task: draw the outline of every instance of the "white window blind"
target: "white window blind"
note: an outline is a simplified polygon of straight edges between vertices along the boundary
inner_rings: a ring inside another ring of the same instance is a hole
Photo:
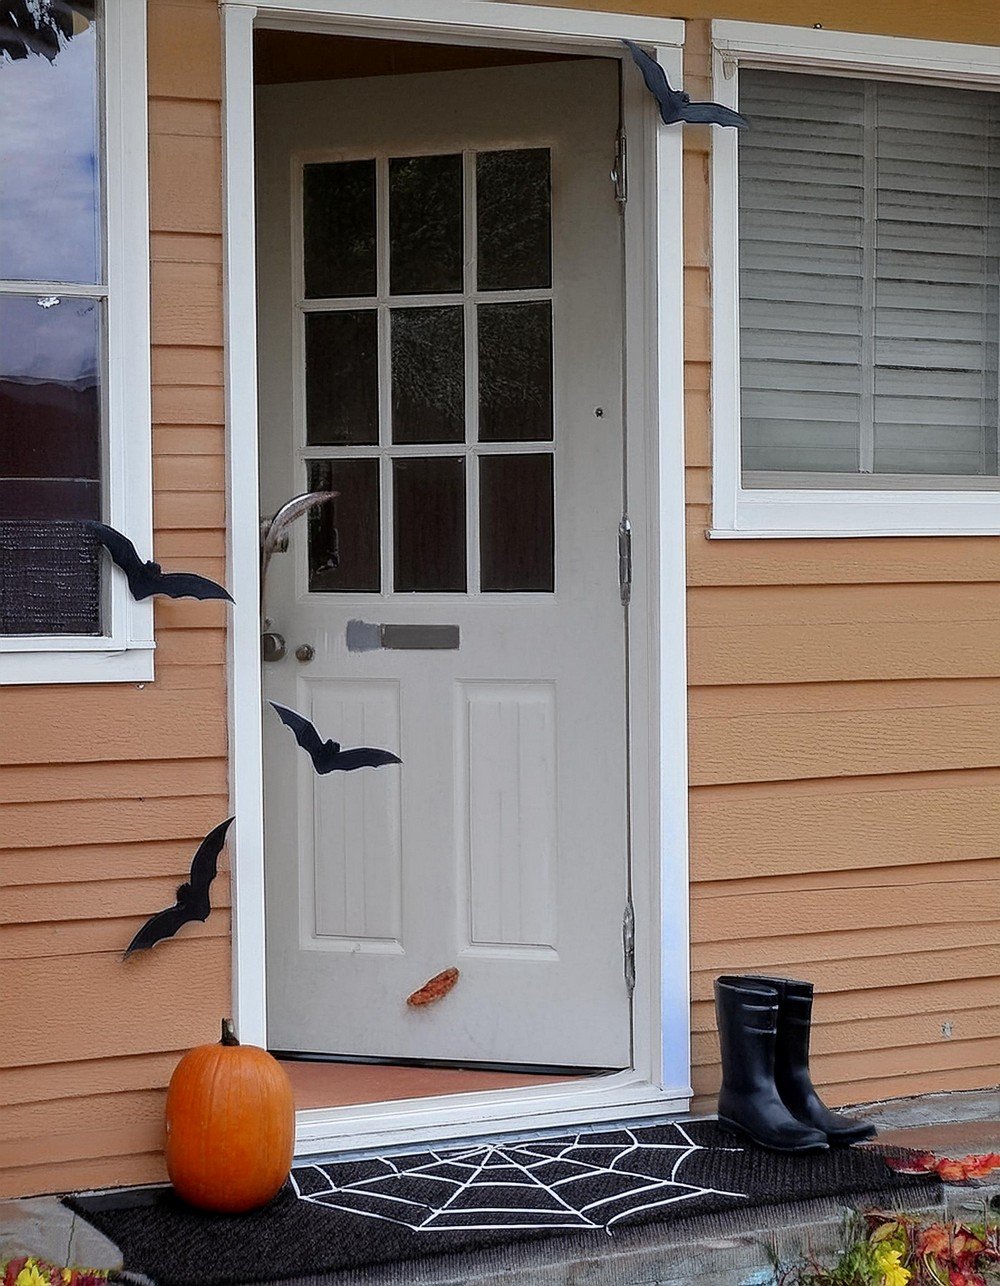
[[[998,477],[998,351],[1000,344],[1000,95],[941,86],[745,69],[740,76],[740,107],[753,125],[740,139],[740,327],[744,485],[817,486],[817,474],[839,474],[820,486],[858,485],[866,475],[879,485],[928,486],[937,478],[961,487],[963,479]]]

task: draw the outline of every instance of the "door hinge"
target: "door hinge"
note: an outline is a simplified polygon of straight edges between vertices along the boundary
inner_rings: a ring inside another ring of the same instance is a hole
[[[628,197],[627,154],[627,140],[624,126],[619,126],[616,135],[614,160],[611,176],[614,187],[615,198],[622,208],[626,204]]]
[[[632,530],[628,514],[623,514],[618,527],[618,557],[620,592],[622,605],[627,606],[630,601],[632,581]]]
[[[632,997],[635,985],[635,921],[633,904],[630,895],[625,906],[623,918],[623,936],[624,978],[628,997]]]

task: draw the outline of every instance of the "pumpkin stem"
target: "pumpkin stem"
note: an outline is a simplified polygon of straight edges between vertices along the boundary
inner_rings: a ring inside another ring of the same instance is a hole
[[[239,1042],[236,1036],[233,1024],[231,1018],[223,1018],[221,1026],[221,1044],[224,1046],[238,1046]]]

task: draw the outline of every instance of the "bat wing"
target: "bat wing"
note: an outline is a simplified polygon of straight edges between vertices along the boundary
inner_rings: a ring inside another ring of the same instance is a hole
[[[125,573],[133,597],[139,599],[147,597],[154,591],[147,566],[139,556],[132,542],[124,535],[108,525],[97,522],[87,522],[86,527],[93,532],[100,543],[104,545],[115,564]]]
[[[190,597],[201,600],[218,599],[234,601],[228,591],[210,579],[193,573],[171,573],[160,575],[157,579],[157,586],[154,592],[174,598]]]
[[[690,123],[706,123],[739,128],[749,128],[749,122],[746,117],[732,109],[712,102],[690,102],[680,107],[680,119]]]
[[[351,771],[364,767],[378,767],[390,764],[399,764],[403,761],[393,753],[381,749],[365,747],[360,747],[341,751],[333,765],[334,769],[342,771]]]
[[[178,888],[175,904],[151,917],[139,930],[126,950],[124,958],[139,950],[148,949],[164,939],[174,936],[183,925],[195,920],[204,922],[210,914],[209,888],[217,873],[218,856],[224,844],[228,829],[235,818],[231,817],[210,831],[201,843],[192,861],[189,881]]]
[[[625,40],[624,43],[629,50],[644,79],[646,86],[662,106],[665,99],[672,102],[678,97],[670,86],[664,70],[660,64],[632,41]]]
[[[673,124],[680,121],[692,123],[709,123],[744,128],[749,126],[748,120],[736,111],[718,104],[707,102],[692,103],[684,92],[674,90],[670,85],[665,72],[659,63],[633,42],[624,41],[641,72],[646,85],[659,104],[661,117],[665,124]]]
[[[191,908],[203,909],[210,910],[209,895],[209,888],[217,873],[218,858],[225,842],[227,832],[234,818],[230,817],[210,831],[202,841],[192,861],[190,873]]]
[[[339,751],[339,745],[331,741],[323,741],[312,722],[304,716],[287,707],[272,701],[270,703],[286,726],[292,730],[298,745],[309,753],[316,771],[323,774],[330,771]]]
[[[189,907],[179,902],[173,906],[154,915],[146,921],[133,938],[124,954],[126,960],[133,952],[150,948],[165,939],[171,937],[185,924],[194,918]]]

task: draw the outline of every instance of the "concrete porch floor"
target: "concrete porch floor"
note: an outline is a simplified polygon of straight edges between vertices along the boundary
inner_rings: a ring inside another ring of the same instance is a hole
[[[532,1243],[523,1248],[506,1247],[482,1254],[471,1272],[468,1258],[451,1262],[444,1257],[376,1270],[297,1279],[286,1286],[492,1286],[514,1282],[528,1286],[729,1286],[772,1286],[767,1247],[772,1246],[783,1259],[793,1258],[808,1246],[821,1258],[838,1250],[846,1208],[837,1201],[816,1201],[740,1212],[715,1221],[703,1219],[626,1230],[597,1253],[575,1254],[571,1238]],[[880,1126],[879,1140],[951,1157],[1000,1150],[1000,1090],[947,1094],[873,1105],[857,1111]],[[111,1269],[122,1267],[116,1247],[52,1195],[0,1203],[0,1260],[27,1253],[62,1264]],[[985,1185],[945,1185],[943,1202],[934,1214],[976,1219],[992,1199],[1000,1204],[1000,1177]]]

